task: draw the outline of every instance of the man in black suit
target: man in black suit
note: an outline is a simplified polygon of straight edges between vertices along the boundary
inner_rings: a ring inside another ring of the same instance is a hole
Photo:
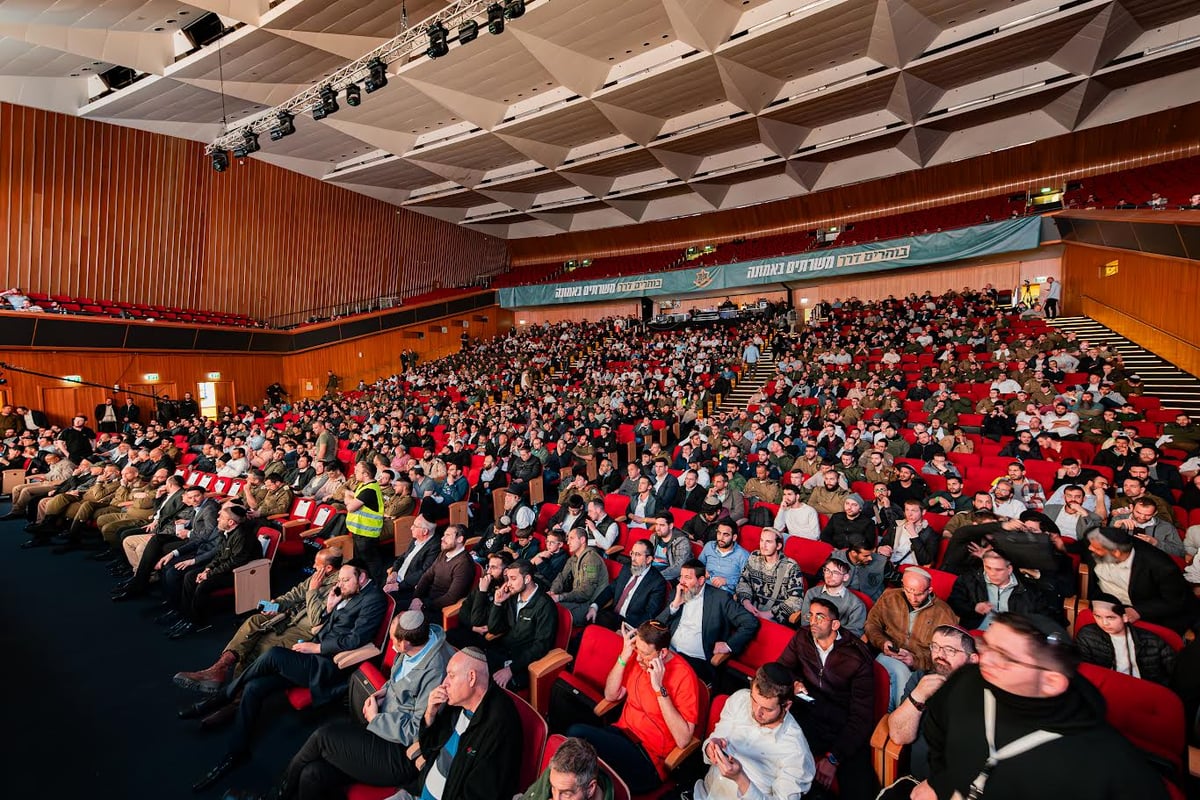
[[[683,475],[683,482],[680,486],[673,505],[677,508],[698,513],[706,501],[708,490],[699,485],[697,472],[689,468]]]
[[[181,720],[204,717],[233,704],[240,694],[241,701],[235,708],[236,723],[227,754],[192,787],[196,791],[204,791],[250,758],[250,739],[262,705],[269,695],[293,686],[310,688],[314,707],[331,701],[345,685],[349,672],[340,668],[334,657],[373,642],[388,607],[387,597],[370,577],[366,564],[357,558],[340,568],[337,585],[326,598],[327,618],[313,641],[298,642],[289,649],[276,646],[260,657],[241,675],[212,697],[182,709],[179,713]]]
[[[140,408],[134,402],[132,397],[126,397],[126,403],[118,410],[117,417],[122,431],[128,432],[132,426],[140,423]]]
[[[433,539],[435,524],[417,515],[412,524],[412,540],[404,553],[397,557],[387,572],[387,577],[383,590],[395,597],[397,608],[407,609],[412,600],[416,584],[438,556],[440,549],[438,542]]]
[[[706,585],[707,572],[703,563],[693,557],[682,565],[674,599],[657,620],[669,627],[671,636],[671,649],[686,657],[700,679],[711,685],[715,673],[713,661],[715,656],[722,656],[721,661],[744,650],[753,638],[760,625],[758,618],[751,614],[727,592]]]
[[[587,621],[596,623],[611,630],[618,630],[623,622],[635,628],[658,615],[666,604],[667,584],[660,571],[652,568],[652,545],[648,539],[639,539],[631,547],[629,553],[630,562],[622,568],[615,581],[609,583],[594,600],[587,612]]]
[[[655,497],[661,510],[670,508],[674,503],[680,489],[678,479],[669,472],[669,462],[666,457],[660,456],[653,461],[653,471],[650,477]]]
[[[97,426],[97,430],[101,433],[115,433],[120,429],[119,414],[119,409],[115,407],[113,398],[109,397],[102,403],[97,405],[94,410]]]
[[[1102,527],[1088,532],[1087,547],[1082,556],[1089,569],[1088,597],[1106,593],[1117,597],[1126,607],[1126,616],[1129,623],[1141,619],[1183,632],[1195,621],[1194,597],[1179,567],[1172,558],[1153,545],[1137,540],[1130,531],[1122,528]]]

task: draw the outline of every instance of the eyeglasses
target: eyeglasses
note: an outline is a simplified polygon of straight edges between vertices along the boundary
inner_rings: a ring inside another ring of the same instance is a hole
[[[820,612],[811,612],[807,615],[809,620],[817,621],[821,621],[826,620],[829,618],[827,614]]]
[[[937,643],[931,643],[929,647],[931,654],[935,656],[940,653],[945,655],[948,657],[956,657],[964,653],[965,651],[959,648],[938,645]]]
[[[989,658],[997,668],[1004,670],[1017,666],[1021,666],[1038,671],[1056,671],[1055,668],[1020,660],[1003,651],[988,644],[985,639],[977,643],[977,648],[980,658]],[[1052,633],[1040,637],[1044,643],[1054,646],[1061,645],[1066,641],[1060,633]]]

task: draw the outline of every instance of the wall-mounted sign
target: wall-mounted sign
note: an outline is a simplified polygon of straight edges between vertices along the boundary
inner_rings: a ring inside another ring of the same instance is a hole
[[[1111,277],[1115,275],[1119,272],[1119,259],[1115,259],[1104,264],[1102,273],[1104,277]]]
[[[220,380],[221,378],[221,372],[208,372],[207,375],[207,379],[211,381]]]
[[[61,377],[64,382],[78,383],[82,383],[82,377],[79,375],[66,375]]]
[[[160,377],[158,373],[147,373],[143,375],[143,379],[147,382],[155,382],[159,381]]]

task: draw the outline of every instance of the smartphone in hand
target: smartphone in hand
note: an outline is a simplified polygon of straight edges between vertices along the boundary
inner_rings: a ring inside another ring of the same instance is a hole
[[[260,611],[270,614],[279,612],[279,603],[268,601],[261,601],[259,604]]]

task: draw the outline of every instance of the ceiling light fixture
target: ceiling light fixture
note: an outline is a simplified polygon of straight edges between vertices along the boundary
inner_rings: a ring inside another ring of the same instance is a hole
[[[280,112],[277,116],[277,125],[270,130],[270,137],[271,141],[277,141],[295,132],[294,118],[292,114],[285,112]]]
[[[504,32],[505,22],[504,8],[498,3],[493,3],[487,7],[487,24],[489,33],[493,35],[498,35]]]
[[[511,20],[519,18],[525,13],[525,4],[524,0],[505,0],[504,14],[507,19]]]
[[[345,89],[345,98],[348,105],[352,107],[358,107],[361,103],[361,90],[357,83],[349,83]]]
[[[225,171],[228,167],[228,154],[223,150],[216,150],[211,155],[211,162],[213,170],[219,173]]]
[[[448,41],[448,32],[445,26],[440,22],[436,22],[427,28],[427,34],[429,42],[426,54],[429,58],[434,59],[447,55],[449,50]]]
[[[380,58],[374,58],[368,64],[368,76],[364,82],[365,91],[369,94],[387,86],[388,82],[386,65]]]
[[[337,102],[335,90],[330,86],[326,85],[319,91],[317,104],[312,107],[313,120],[320,120],[338,111],[339,107]]]

